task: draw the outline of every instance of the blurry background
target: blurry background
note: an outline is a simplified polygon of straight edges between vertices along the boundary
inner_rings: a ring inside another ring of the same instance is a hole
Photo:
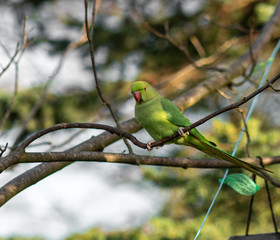
[[[182,239],[193,238],[206,212],[218,186],[218,180],[223,174],[224,170],[189,170],[155,167],[141,167],[102,163],[75,163],[22,192],[11,200],[0,209],[0,236],[4,239]],[[225,67],[249,49],[249,28],[254,28],[252,39],[255,39],[265,23],[274,11],[277,1],[260,1],[176,0],[172,1],[158,0],[149,1],[103,0],[100,6],[95,24],[94,39],[97,69],[103,93],[116,112],[120,121],[133,117],[134,102],[129,93],[130,83],[135,80],[145,80],[155,85],[160,92],[171,99],[190,89],[211,76],[213,71],[200,70],[193,67],[182,52],[144,27],[145,22],[164,34],[164,23],[168,21],[170,35],[174,41],[186,46],[194,60],[201,60],[213,66]],[[104,108],[95,89],[88,46],[83,37],[84,11],[84,0],[27,1],[22,0],[0,1],[0,73],[7,66],[18,44],[23,42],[24,17],[28,16],[26,23],[26,34],[31,43],[0,76],[0,117],[4,116],[16,90],[16,98],[9,118],[0,126],[0,146],[8,142],[10,148],[33,132],[61,122],[98,122],[114,125],[108,110]],[[280,154],[279,114],[280,95],[269,90],[262,94],[249,125],[252,156],[274,156]],[[248,208],[250,198],[239,195],[225,186],[202,232],[202,239],[225,239],[234,234],[244,234]],[[200,131],[224,150],[231,152],[243,125],[238,111],[230,111],[199,127]],[[35,142],[36,146],[29,147],[28,151],[63,151],[101,132],[96,130],[66,130],[50,134]],[[280,35],[279,28],[272,42],[264,48],[250,81],[243,81],[243,76],[234,80],[235,84],[222,90],[235,101],[255,90],[267,60]],[[260,190],[257,194],[251,229],[253,233],[273,231],[263,184],[260,180]],[[217,92],[188,109],[185,113],[192,122],[232,102]],[[187,156],[197,158],[206,156],[193,149],[171,146],[165,146],[150,153],[133,146],[135,153],[165,156]],[[35,164],[20,164],[0,175],[1,186]],[[106,148],[106,152],[124,152],[126,148],[120,140]],[[279,221],[280,204],[275,201],[280,197],[277,189],[271,188],[275,211]],[[31,111],[40,98],[42,103],[32,118],[23,126]],[[247,157],[245,136],[237,156]],[[279,53],[269,76],[279,73]],[[151,138],[142,130],[134,135],[144,142]],[[273,165],[272,170],[277,174],[279,168]],[[249,104],[244,105],[245,112]]]

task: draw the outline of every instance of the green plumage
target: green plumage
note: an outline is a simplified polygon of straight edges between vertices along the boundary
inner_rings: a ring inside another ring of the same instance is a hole
[[[179,127],[186,127],[192,124],[191,123],[172,102],[158,94],[147,82],[141,81],[132,83],[131,87],[131,91],[136,99],[135,116],[140,125],[146,129],[153,139],[157,141],[174,134],[177,132]],[[271,181],[261,172],[265,169],[243,161],[217,148],[215,144],[209,141],[194,128],[190,130],[189,135],[186,134],[185,137],[178,137],[168,143],[171,143],[190,146],[221,160],[225,160],[233,163],[248,170],[269,181]]]

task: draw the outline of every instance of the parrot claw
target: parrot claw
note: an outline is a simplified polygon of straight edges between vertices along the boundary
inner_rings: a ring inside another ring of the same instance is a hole
[[[150,145],[155,142],[151,140],[152,141],[148,141],[147,144],[147,149],[149,152],[154,148]]]
[[[189,133],[187,130],[186,134],[183,130],[185,129],[183,127],[179,127],[178,130],[178,132],[181,137],[185,137],[185,134],[189,135]]]

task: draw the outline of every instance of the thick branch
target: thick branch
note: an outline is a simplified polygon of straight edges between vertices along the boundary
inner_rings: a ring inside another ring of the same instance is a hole
[[[18,162],[36,162],[41,161],[46,162],[34,168],[15,178],[0,189],[0,207],[11,198],[18,193],[18,189],[26,188],[26,184],[29,186],[37,182],[38,177],[47,176],[51,174],[53,170],[59,167],[62,169],[64,167],[63,162],[52,162],[55,161],[91,161],[117,163],[135,164],[135,165],[140,163],[144,165],[156,165],[173,167],[192,168],[236,168],[237,166],[225,161],[206,159],[190,159],[184,158],[162,157],[145,156],[132,154],[119,154],[95,152],[65,152],[61,153],[57,152],[47,153],[26,153],[18,156]],[[280,162],[280,156],[276,157],[264,157],[262,162],[266,165]],[[271,179],[271,183],[279,187],[280,185],[277,181]],[[256,159],[251,158],[247,160],[247,158],[243,161],[252,162]],[[271,177],[268,174],[264,173],[269,177]],[[66,162],[67,166],[70,162]]]

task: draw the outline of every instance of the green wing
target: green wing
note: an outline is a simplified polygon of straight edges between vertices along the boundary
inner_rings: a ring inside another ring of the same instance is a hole
[[[186,127],[192,124],[181,112],[171,101],[165,98],[163,98],[162,97],[161,102],[163,109],[166,113],[167,119],[173,124],[179,127]],[[205,142],[209,143],[214,146],[217,145],[209,141],[194,128],[190,130],[190,134],[199,139],[200,140],[207,141]]]
[[[162,97],[161,99],[161,103],[164,111],[165,111],[167,115],[167,119],[173,124],[179,127],[186,127],[192,124],[171,101],[167,99]]]

